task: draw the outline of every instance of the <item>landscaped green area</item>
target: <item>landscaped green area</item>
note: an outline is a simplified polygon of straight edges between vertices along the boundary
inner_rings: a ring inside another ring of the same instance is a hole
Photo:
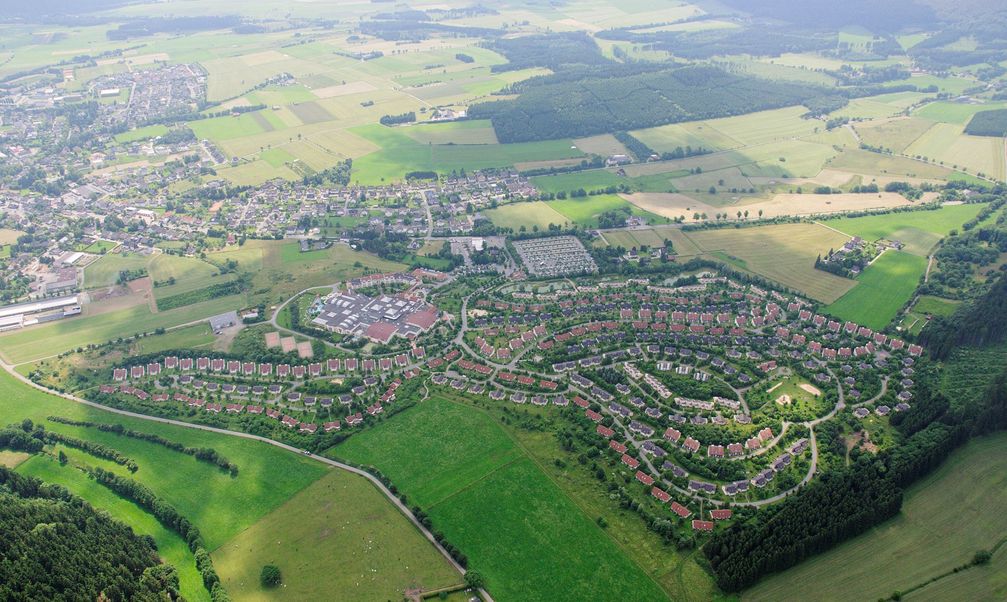
[[[333,470],[215,551],[212,558],[232,600],[312,600],[335,599],[348,601],[397,600],[408,590],[430,590],[461,583],[462,578],[408,520],[366,479],[341,471]],[[259,571],[266,563],[280,567],[283,579],[282,587],[268,590],[260,586]]]
[[[927,258],[900,251],[887,251],[866,268],[857,279],[857,286],[833,303],[825,307],[825,311],[844,320],[849,320],[874,329],[880,329],[888,325],[913,294],[927,266]]]
[[[852,236],[858,236],[868,241],[883,239],[900,241],[905,244],[904,251],[917,255],[926,256],[940,239],[976,216],[984,208],[983,204],[965,204],[963,205],[946,205],[936,210],[897,212],[853,218],[841,217],[823,221],[825,225]]]
[[[560,600],[615,599],[652,600],[665,597],[661,589],[624,555],[605,533],[568,498],[488,415],[475,408],[434,397],[396,417],[354,437],[332,450],[332,455],[377,467],[430,516],[436,529],[467,554],[470,567],[482,572],[496,600]]]
[[[768,578],[743,594],[742,600],[760,601],[795,599],[795,591],[801,599],[816,600],[834,599],[839,591],[843,599],[873,600],[889,596],[896,591],[905,592],[911,588],[971,560],[977,550],[993,548],[1007,531],[1007,517],[1003,504],[1007,490],[1007,435],[1002,433],[974,440],[953,454],[933,473],[907,489],[900,515],[858,537],[782,573]],[[994,559],[999,565],[975,568],[937,582],[903,599],[935,600],[942,599],[978,600],[999,598],[993,592],[1003,592],[1003,575],[994,576],[1003,559]],[[966,586],[964,591],[946,589],[955,584]],[[942,597],[941,592],[951,593],[950,597]]]

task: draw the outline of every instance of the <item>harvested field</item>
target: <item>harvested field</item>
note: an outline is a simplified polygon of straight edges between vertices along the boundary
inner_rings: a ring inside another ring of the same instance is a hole
[[[734,229],[723,229],[687,232],[686,236],[708,255],[736,267],[768,278],[817,300],[828,303],[833,302],[855,286],[855,282],[814,268],[815,257],[827,253],[830,248],[839,248],[849,238],[818,224],[784,224]]]
[[[357,81],[344,84],[324,87],[313,90],[314,94],[322,99],[369,92],[378,89],[372,84],[365,81]]]
[[[749,219],[756,219],[761,209],[763,218],[799,215],[813,215],[886,208],[908,205],[909,201],[897,193],[820,195],[812,194],[778,194],[768,200],[753,199],[749,202],[717,206],[699,201],[687,195],[678,193],[635,193],[623,196],[626,200],[640,208],[655,214],[673,219],[684,216],[686,222],[696,221],[693,215],[706,213],[709,219],[725,210],[734,218],[736,211],[749,211]]]
[[[294,104],[289,106],[290,110],[305,124],[312,124],[332,121],[334,118],[325,108],[316,102],[303,102],[305,103]]]

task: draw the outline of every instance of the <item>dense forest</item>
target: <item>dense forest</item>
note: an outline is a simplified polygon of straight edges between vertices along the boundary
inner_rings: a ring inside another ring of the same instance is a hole
[[[829,0],[803,0],[799,2],[792,0],[723,0],[724,4],[752,15],[796,23],[809,27],[823,28],[835,30],[854,25],[869,27],[873,30],[897,31],[914,26],[936,25],[936,14],[931,7],[917,0],[850,0],[840,3]]]
[[[503,55],[508,59],[507,63],[493,66],[492,71],[497,72],[524,69],[534,67],[544,67],[556,70],[572,65],[599,65],[611,62],[601,54],[599,48],[592,38],[583,32],[556,33],[555,34],[496,39],[486,44],[488,48]]]
[[[947,358],[957,347],[987,345],[1001,342],[1007,339],[1007,272],[1000,275],[985,294],[971,302],[964,304],[950,317],[936,317],[921,334],[921,340],[936,358]]]
[[[830,95],[828,90],[812,86],[777,82],[733,75],[714,67],[693,66],[675,69],[657,69],[642,67],[623,67],[607,69],[573,69],[556,75],[531,79],[514,88],[522,94],[515,100],[495,101],[474,105],[469,116],[476,119],[491,119],[500,142],[518,142],[588,136],[603,133],[638,129],[684,121],[716,118],[799,104],[811,105]]]
[[[1002,137],[1007,135],[1007,109],[999,109],[995,110],[982,111],[975,114],[966,127],[965,133],[978,136],[985,136]]]
[[[173,567],[160,564],[153,540],[148,537],[139,537],[127,526],[96,510],[61,487],[48,485],[0,466],[0,531],[5,534],[0,540],[0,600],[48,601],[57,599],[155,602],[178,597],[178,578]]]

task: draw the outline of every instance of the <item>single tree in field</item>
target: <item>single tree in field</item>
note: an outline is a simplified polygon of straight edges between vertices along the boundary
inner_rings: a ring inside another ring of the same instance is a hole
[[[271,588],[279,585],[282,580],[281,570],[276,565],[264,565],[260,574],[260,580],[263,587]]]
[[[481,589],[484,585],[484,577],[478,571],[472,570],[468,570],[464,577],[465,582],[468,587],[476,589]]]

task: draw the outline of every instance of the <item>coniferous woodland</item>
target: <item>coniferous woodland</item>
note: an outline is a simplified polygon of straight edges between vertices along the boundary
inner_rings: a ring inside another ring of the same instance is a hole
[[[178,578],[173,566],[161,565],[152,538],[138,536],[127,526],[96,510],[91,506],[62,487],[46,484],[36,479],[20,475],[0,465],[0,530],[4,535],[0,540],[0,600],[48,601],[58,599],[154,602],[175,599],[178,595]]]

